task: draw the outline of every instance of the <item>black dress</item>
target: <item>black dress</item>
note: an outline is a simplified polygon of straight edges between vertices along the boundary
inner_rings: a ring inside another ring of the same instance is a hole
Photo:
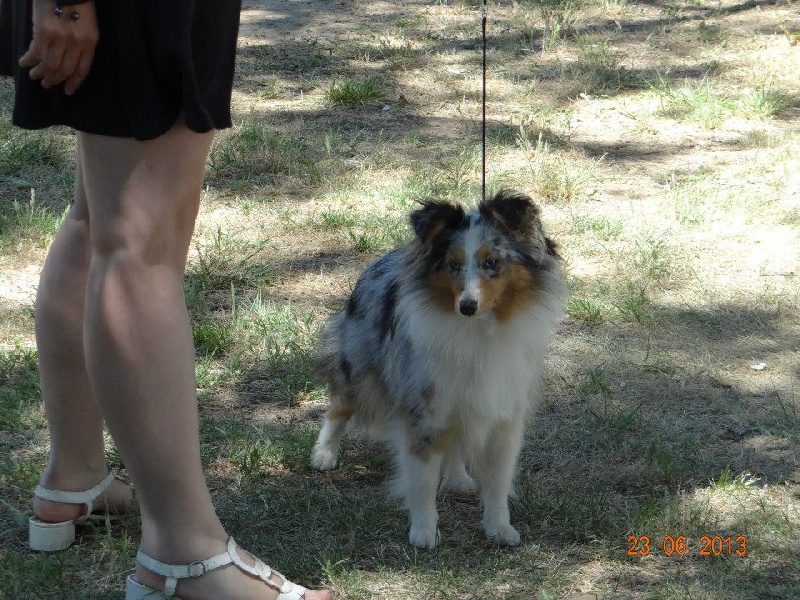
[[[15,77],[15,103],[12,120],[14,124],[27,129],[38,129],[54,125],[67,125],[82,132],[147,140],[160,136],[170,128],[182,113],[188,127],[198,133],[231,126],[230,107],[241,0],[95,0],[100,37],[90,72],[73,96],[64,94],[62,85],[46,91],[39,82],[29,79],[29,70],[16,67],[19,57],[27,51],[32,35],[31,0],[1,0],[7,23],[5,39],[0,40],[0,70]]]

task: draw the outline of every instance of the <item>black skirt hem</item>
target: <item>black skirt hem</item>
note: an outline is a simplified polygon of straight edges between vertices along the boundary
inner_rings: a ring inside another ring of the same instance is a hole
[[[199,133],[231,127],[231,101],[241,0],[117,0],[95,3],[100,37],[90,72],[76,92],[68,97],[60,85],[47,90],[29,76],[29,70],[17,66],[18,59],[28,48],[32,35],[31,0],[1,0],[11,43],[1,44],[0,66],[7,72],[12,69],[15,80],[15,101],[12,123],[22,128],[36,130],[59,125],[92,134],[148,140],[164,135],[182,116],[188,128]]]

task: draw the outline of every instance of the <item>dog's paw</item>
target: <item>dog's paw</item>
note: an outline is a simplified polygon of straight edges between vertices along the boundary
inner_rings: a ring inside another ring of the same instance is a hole
[[[430,550],[435,548],[439,539],[439,533],[437,528],[430,528],[416,527],[412,525],[409,536],[409,542],[416,547]]]
[[[487,538],[491,541],[503,545],[515,546],[519,544],[521,539],[519,532],[510,524],[498,525],[490,525],[484,524],[483,528]]]
[[[312,454],[310,463],[313,469],[320,471],[327,471],[335,469],[337,467],[338,457],[338,453],[334,452],[327,448],[315,446]]]

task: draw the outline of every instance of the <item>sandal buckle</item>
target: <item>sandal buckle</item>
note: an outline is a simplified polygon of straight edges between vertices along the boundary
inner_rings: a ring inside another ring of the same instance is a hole
[[[206,573],[206,564],[202,561],[194,561],[188,565],[188,572],[190,578],[196,578],[204,576]]]

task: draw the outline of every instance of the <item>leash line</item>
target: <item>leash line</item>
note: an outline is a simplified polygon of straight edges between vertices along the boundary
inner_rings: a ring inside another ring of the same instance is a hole
[[[487,0],[483,0],[482,9],[482,113],[482,165],[481,194],[482,202],[486,202],[487,140],[486,100],[487,94],[487,15],[488,11]]]

